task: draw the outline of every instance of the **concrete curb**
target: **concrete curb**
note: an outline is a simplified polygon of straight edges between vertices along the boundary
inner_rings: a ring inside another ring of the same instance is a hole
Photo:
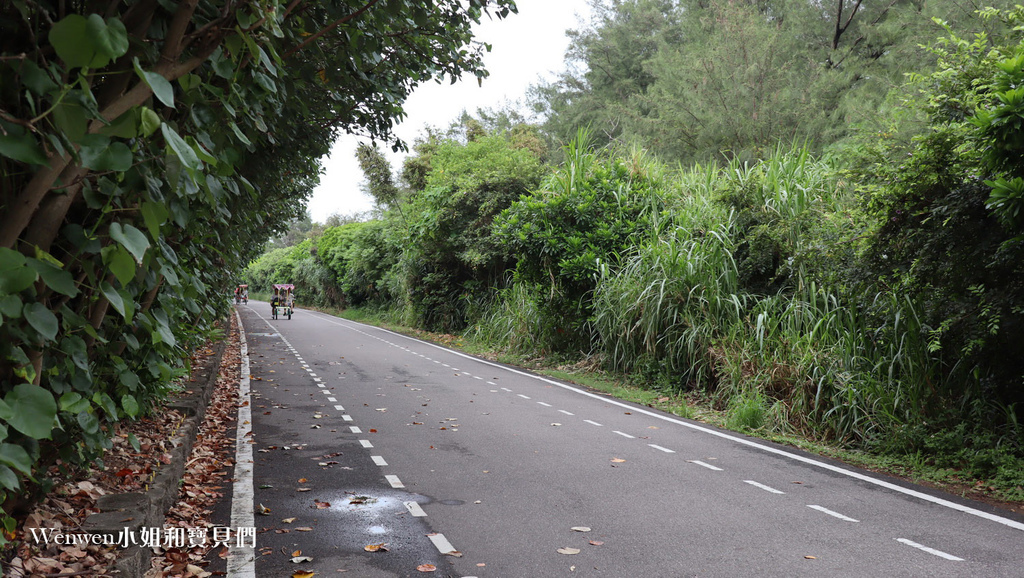
[[[128,535],[139,542],[144,528],[158,528],[162,535],[166,514],[177,500],[186,464],[216,385],[227,342],[225,338],[214,345],[213,363],[199,372],[190,393],[169,401],[165,409],[180,411],[184,417],[172,439],[171,462],[157,471],[146,492],[104,495],[99,498],[96,505],[100,512],[89,515],[81,528],[87,533],[111,536],[117,541]],[[114,567],[119,577],[142,578],[150,568],[152,549],[138,543],[131,544],[121,543],[122,548]]]

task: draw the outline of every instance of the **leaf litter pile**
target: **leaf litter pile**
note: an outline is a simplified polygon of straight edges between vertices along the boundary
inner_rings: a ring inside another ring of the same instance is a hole
[[[55,465],[47,474],[57,482],[44,499],[34,506],[19,526],[16,539],[2,562],[6,576],[68,576],[111,575],[121,548],[117,546],[37,544],[29,528],[51,528],[66,534],[79,533],[86,516],[99,511],[95,501],[102,495],[145,491],[162,465],[169,463],[174,438],[186,417],[179,411],[156,407],[149,416],[112,425],[112,446],[102,457],[102,462],[87,469],[66,470]],[[240,365],[236,320],[232,316],[230,337],[224,352],[215,390],[186,466],[178,498],[165,519],[165,527],[196,528],[212,528],[212,507],[223,495],[223,487],[229,482],[225,468],[233,466],[234,444],[234,419],[237,413],[237,393]],[[206,544],[178,549],[154,549],[153,566],[147,576],[153,578],[173,576],[204,578],[212,574],[204,570],[212,541],[208,535]],[[196,370],[214,363],[214,349],[205,346],[192,354],[192,367]],[[184,378],[180,384],[184,390],[201,385],[193,378]]]

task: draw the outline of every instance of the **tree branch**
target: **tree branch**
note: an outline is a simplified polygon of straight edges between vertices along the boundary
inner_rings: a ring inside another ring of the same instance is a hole
[[[378,3],[381,0],[370,0],[366,5],[352,13],[344,17],[333,22],[308,38],[297,46],[290,50],[282,56],[282,59],[286,59],[302,49],[306,46],[320,37],[338,26],[347,22],[359,16]]]

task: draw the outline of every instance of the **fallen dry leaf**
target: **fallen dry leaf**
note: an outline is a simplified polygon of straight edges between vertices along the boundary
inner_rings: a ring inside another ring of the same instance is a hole
[[[581,532],[590,532],[592,528],[588,527],[582,526],[577,526],[571,528],[572,531]]]
[[[316,574],[310,571],[300,571],[293,572],[292,578],[310,578]]]
[[[295,556],[291,558],[291,562],[294,563],[298,563],[309,562],[313,561],[313,558],[308,556]]]
[[[289,524],[294,522],[297,518],[293,517],[289,517],[291,518],[286,518],[281,520],[283,524],[284,523]]]
[[[387,543],[381,543],[379,544],[372,544],[364,546],[364,550],[368,552],[384,552],[388,551],[386,547]]]
[[[313,531],[313,528],[309,527],[298,527],[294,529],[297,531],[304,532],[308,532]]]
[[[436,566],[429,564],[422,564],[416,567],[417,571],[422,572],[433,572],[437,570]]]
[[[305,483],[308,481],[305,477],[298,479],[297,483],[301,483],[299,484]]]
[[[566,555],[573,555],[578,554],[582,551],[578,548],[564,547],[558,549],[557,552]]]
[[[625,459],[617,458],[613,458],[612,457],[611,462],[618,463],[626,462],[626,460]]]
[[[292,557],[296,557],[301,556],[301,550],[296,550],[291,553]]]
[[[257,512],[261,515],[269,515],[271,511],[270,508],[265,507],[263,504],[259,504]]]
[[[314,500],[315,506],[313,506],[317,509],[326,509],[331,507],[331,504],[329,502],[325,502],[317,500]]]
[[[807,555],[803,557],[806,559],[816,559],[816,557],[811,555]]]
[[[590,540],[589,543],[590,545],[599,546],[604,544],[604,542],[602,541]]]
[[[296,491],[299,492],[306,492],[311,491],[311,488],[305,487],[299,487],[301,488],[296,488]]]

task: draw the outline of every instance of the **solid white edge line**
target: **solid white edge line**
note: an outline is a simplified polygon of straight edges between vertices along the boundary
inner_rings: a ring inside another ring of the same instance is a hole
[[[860,521],[834,511],[830,510],[819,505],[807,505],[807,507],[837,518],[844,521],[858,523]]]
[[[899,538],[895,540],[899,542],[926,552],[943,558],[952,561],[964,561],[964,559],[923,545],[907,539]]]
[[[404,339],[412,340],[443,351],[518,375],[530,378],[610,404],[710,435],[842,475],[905,495],[994,522],[1016,529],[1024,531],[1024,523],[1013,520],[909,488],[904,487],[857,472],[751,440],[671,417],[611,398],[575,388],[567,384],[479,358],[435,344],[409,337],[393,331],[346,320],[342,323],[335,318],[324,314],[312,314],[327,322],[352,329],[351,324],[359,325],[385,332]]]
[[[239,313],[236,309],[240,346],[240,357],[241,363],[238,402],[235,469],[233,475],[235,480],[232,487],[231,524],[234,528],[243,528],[255,527],[254,509],[253,456],[250,440],[247,434],[252,430],[250,400],[250,365],[246,338],[243,323]],[[240,547],[236,545],[230,547],[227,563],[227,577],[232,578],[255,578],[255,548]]]
[[[447,554],[456,550],[444,535],[440,533],[435,533],[431,534],[428,534],[428,537],[441,554]]]
[[[423,517],[427,516],[427,515],[420,505],[414,501],[407,501],[403,503],[413,517]]]
[[[650,448],[651,447],[660,451],[667,453],[677,453],[673,450],[654,444],[648,444]]]
[[[362,440],[358,440],[363,448],[372,448],[374,447],[370,441],[361,439]]]
[[[724,471],[723,469],[713,465],[697,460],[690,460],[690,462],[714,471]]]
[[[383,467],[388,465],[386,461],[382,456],[376,455],[371,455],[371,458],[375,465]]]
[[[760,483],[752,480],[744,480],[744,482],[753,486],[761,489],[768,492],[776,494],[785,494],[785,492]]]
[[[385,480],[386,479],[392,487],[392,488],[399,489],[405,488],[404,484],[402,483],[397,475],[390,474],[385,476]]]

